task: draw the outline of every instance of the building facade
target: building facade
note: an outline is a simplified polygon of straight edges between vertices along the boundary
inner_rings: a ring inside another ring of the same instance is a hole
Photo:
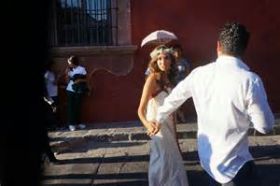
[[[193,68],[214,61],[216,57],[216,42],[218,30],[226,21],[237,21],[246,25],[251,33],[250,41],[245,59],[251,70],[259,74],[262,78],[268,95],[268,99],[274,113],[280,113],[280,89],[277,82],[280,78],[278,56],[280,49],[280,17],[276,8],[280,6],[280,2],[269,0],[250,0],[244,1],[238,0],[230,2],[219,0],[208,1],[198,0],[176,0],[171,3],[159,0],[53,0],[50,23],[50,56],[54,59],[60,85],[59,93],[62,119],[66,117],[64,113],[66,104],[64,72],[67,65],[67,58],[71,55],[77,55],[81,60],[81,64],[87,68],[89,83],[92,89],[91,94],[85,98],[82,110],[82,120],[87,123],[104,122],[116,122],[138,120],[137,110],[145,78],[144,73],[149,60],[149,54],[153,46],[140,47],[141,40],[152,31],[163,29],[175,33],[179,38],[178,42],[183,46],[185,56],[191,63]],[[195,111],[192,102],[188,100],[186,112],[190,117],[195,117]]]

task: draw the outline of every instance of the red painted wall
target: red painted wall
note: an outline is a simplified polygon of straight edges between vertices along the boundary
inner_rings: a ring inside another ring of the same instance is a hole
[[[107,71],[103,70],[99,70],[93,75],[92,80],[92,96],[86,99],[84,103],[84,109],[83,116],[84,120],[90,123],[99,122],[113,122],[128,121],[137,120],[136,111],[137,113],[138,100],[140,96],[141,92],[139,92],[139,81],[144,81],[138,77],[141,76],[135,71],[134,67],[128,76],[118,76],[114,75]]]
[[[144,80],[139,80],[139,76],[133,67],[133,62],[126,56],[119,55],[111,56],[101,55],[99,56],[79,56],[81,61],[81,65],[85,67],[88,73],[88,78],[91,89],[91,94],[84,97],[82,108],[82,122],[89,123],[89,124],[99,122],[115,122],[136,120],[137,118],[136,114],[137,110],[138,102],[141,92],[139,92],[137,82]],[[59,91],[60,105],[60,119],[62,123],[66,123],[66,110],[67,105],[66,92],[65,90],[67,82],[65,80],[65,76],[63,73],[66,67],[67,58],[61,57],[63,58],[56,58],[57,63],[56,69],[59,69],[57,74],[60,74],[60,87]]]
[[[143,37],[155,30],[160,29],[165,29],[173,32],[179,37],[179,41],[183,46],[185,55],[194,67],[208,63],[216,59],[216,41],[218,30],[226,21],[237,21],[246,25],[251,34],[251,38],[245,58],[252,71],[254,71],[262,77],[268,95],[268,99],[274,113],[280,113],[280,90],[278,80],[280,80],[280,73],[278,72],[280,65],[278,58],[280,50],[280,18],[279,13],[280,1],[268,0],[249,0],[245,1],[241,0],[230,1],[216,0],[207,1],[201,0],[175,0],[170,3],[160,0],[142,0],[140,1],[131,1],[132,13],[132,29],[133,43],[139,46]],[[150,48],[139,48],[135,56],[135,60],[134,73],[137,73],[139,81],[136,89],[140,91],[142,83],[144,69],[146,68]],[[191,115],[195,114],[192,104],[187,112]],[[138,99],[138,93],[131,101]],[[133,104],[132,109],[136,109]]]
[[[216,41],[218,30],[226,21],[238,21],[246,25],[251,33],[251,40],[245,58],[251,69],[259,74],[263,80],[273,112],[280,113],[280,91],[277,80],[280,80],[278,56],[280,49],[280,16],[277,14],[280,6],[280,1],[272,0],[237,0],[233,1],[215,0],[208,1],[202,0],[175,0],[171,1],[153,0],[131,0],[132,44],[139,47],[136,51],[134,57],[134,62],[130,68],[126,65],[120,66],[121,57],[110,63],[112,68],[126,68],[131,70],[127,75],[117,76],[103,70],[96,72],[91,79],[91,83],[93,88],[93,94],[85,100],[83,107],[83,121],[88,123],[101,122],[118,122],[123,121],[138,120],[137,110],[144,82],[144,74],[149,58],[149,53],[153,47],[146,46],[140,49],[140,42],[146,35],[155,30],[160,29],[165,29],[173,32],[179,37],[179,41],[182,45],[184,49],[184,53],[194,67],[200,66],[216,59]],[[191,117],[196,115],[191,101],[188,101],[186,112]],[[90,61],[84,64],[90,67],[95,61]]]

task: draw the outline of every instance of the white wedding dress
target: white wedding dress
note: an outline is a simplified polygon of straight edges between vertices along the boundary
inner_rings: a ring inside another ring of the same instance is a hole
[[[149,167],[149,186],[188,186],[188,181],[186,171],[184,167],[183,160],[179,151],[175,135],[175,128],[174,121],[171,115],[165,122],[161,124],[160,131],[156,135],[152,137],[151,142],[150,156]],[[155,121],[156,114],[159,106],[163,104],[165,97],[167,97],[168,93],[164,91],[162,91],[149,100],[147,107],[146,117],[148,121]]]

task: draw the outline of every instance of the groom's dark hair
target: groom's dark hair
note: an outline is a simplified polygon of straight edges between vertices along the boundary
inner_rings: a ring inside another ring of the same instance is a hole
[[[244,53],[249,41],[250,35],[245,26],[241,24],[236,22],[231,22],[233,23],[226,23],[222,28],[219,34],[219,36],[218,40],[220,44],[222,52],[233,56],[242,56]]]

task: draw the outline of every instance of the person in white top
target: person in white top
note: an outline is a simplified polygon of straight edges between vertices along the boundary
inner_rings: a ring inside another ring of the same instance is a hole
[[[54,112],[56,112],[56,108],[58,103],[58,88],[56,75],[53,69],[54,61],[50,60],[46,65],[46,70],[44,75],[46,90],[46,94],[44,98],[52,107]]]
[[[253,157],[249,151],[248,136],[248,131],[251,126],[261,133],[266,133],[272,130],[274,122],[274,117],[268,103],[266,93],[261,79],[257,74],[250,71],[248,66],[241,60],[248,43],[250,34],[247,30],[245,26],[238,23],[226,23],[219,33],[219,37],[217,43],[217,53],[218,57],[215,62],[209,64],[195,69],[182,81],[175,87],[159,109],[157,114],[156,121],[156,126],[164,125],[164,120],[191,96],[193,100],[197,114],[198,133],[197,131],[198,151],[201,165],[209,175],[210,185],[232,185],[236,186],[261,185],[261,180],[257,173],[256,167],[253,161]]]
[[[67,96],[67,120],[69,128],[72,131],[76,130],[77,127],[81,128],[79,129],[83,129],[86,127],[84,124],[80,123],[81,107],[81,102],[83,97],[87,90],[82,90],[87,88],[86,77],[87,73],[85,68],[79,64],[79,60],[77,56],[72,56],[68,58],[68,67],[66,70],[66,74],[68,78],[68,83],[66,88]]]
[[[48,130],[53,130],[58,129],[56,128],[60,126],[59,113],[58,115],[59,106],[58,87],[57,83],[57,79],[56,74],[54,70],[54,62],[51,58],[46,64],[45,75],[44,73],[45,87],[44,96],[43,98],[46,103],[48,103],[48,110],[50,110],[47,115],[48,117],[49,123],[48,121],[49,127],[48,125]]]

